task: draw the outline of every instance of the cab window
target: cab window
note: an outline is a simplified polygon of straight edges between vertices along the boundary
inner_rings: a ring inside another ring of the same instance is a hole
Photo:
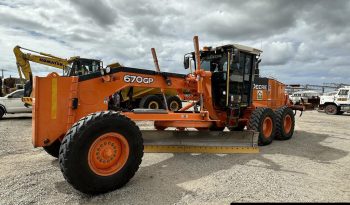
[[[339,95],[348,95],[349,90],[340,90],[338,94]]]
[[[206,71],[210,71],[210,61],[206,60],[204,61],[202,61],[201,64],[201,69],[205,70]]]
[[[24,91],[22,90],[23,91],[19,91],[12,94],[12,98],[22,98],[24,95]]]
[[[233,71],[233,73],[240,74],[250,74],[250,72],[252,65],[252,55],[247,53],[241,52],[239,62],[233,62],[231,65],[231,67]]]

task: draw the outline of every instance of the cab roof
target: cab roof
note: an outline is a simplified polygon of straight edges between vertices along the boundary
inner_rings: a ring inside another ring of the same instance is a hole
[[[255,48],[243,45],[237,44],[233,44],[231,45],[238,49],[243,51],[257,55],[259,55],[264,51]]]
[[[237,44],[226,44],[228,45],[219,46],[214,48],[210,47],[203,47],[206,48],[208,50],[218,50],[222,49],[235,48],[241,51],[242,51],[256,55],[260,55],[263,51],[255,48],[243,45]]]

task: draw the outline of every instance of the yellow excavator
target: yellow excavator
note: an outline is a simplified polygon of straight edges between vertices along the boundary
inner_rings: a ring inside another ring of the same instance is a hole
[[[19,75],[22,81],[26,81],[25,85],[25,89],[24,98],[21,100],[25,103],[31,105],[32,103],[31,93],[32,91],[32,71],[30,61],[33,62],[57,68],[63,70],[64,75],[68,76],[72,76],[83,75],[95,72],[99,70],[103,66],[103,62],[101,60],[81,58],[78,56],[71,57],[67,59],[62,58],[49,54],[32,50],[18,46],[16,46],[13,50],[15,57]],[[21,51],[30,51],[25,53]]]
[[[63,70],[63,76],[78,76],[101,72],[104,63],[101,60],[82,58],[78,56],[71,57],[67,59],[58,57],[47,53],[36,51],[18,46],[13,49],[16,60],[19,75],[22,81],[26,81],[24,87],[24,96],[21,100],[27,105],[32,105],[33,98],[32,97],[32,71],[30,62],[34,62],[40,64],[57,68]],[[118,93],[120,99],[116,102],[111,95],[109,102],[109,108],[112,109],[123,110],[127,109],[142,108],[158,109],[167,107],[171,110],[175,111],[182,108],[181,99],[176,95],[176,91],[171,89],[165,90],[166,100],[167,101],[166,105],[162,101],[160,88],[126,88]],[[106,66],[110,69],[117,69],[123,65],[117,62]],[[27,51],[29,52],[22,52]]]

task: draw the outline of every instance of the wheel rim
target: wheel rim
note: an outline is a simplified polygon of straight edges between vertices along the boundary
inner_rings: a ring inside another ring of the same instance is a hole
[[[284,130],[287,135],[291,130],[292,126],[292,119],[290,115],[286,115],[284,118]]]
[[[327,113],[331,113],[332,114],[336,112],[336,110],[335,106],[328,106],[326,107]]]
[[[170,106],[170,110],[175,111],[177,111],[179,108],[179,104],[175,101],[173,101],[171,102],[169,108]]]
[[[102,135],[95,140],[89,149],[88,158],[89,165],[92,171],[99,175],[104,176],[108,176],[113,174],[119,171],[125,164],[128,158],[129,154],[129,146],[127,141],[125,137],[120,134],[111,132],[112,133],[107,133]]]
[[[159,109],[159,105],[158,102],[154,101],[151,101],[148,106],[149,109]]]
[[[271,117],[266,117],[263,122],[263,134],[265,138],[270,138],[271,134],[272,134],[273,124]]]

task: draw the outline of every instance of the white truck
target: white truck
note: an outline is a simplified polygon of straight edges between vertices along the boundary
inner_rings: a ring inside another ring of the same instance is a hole
[[[310,100],[313,99],[317,99],[322,94],[318,93],[320,92],[309,90],[305,91],[299,91],[295,92],[291,95],[289,97],[293,104],[302,104],[303,102],[306,103]]]
[[[335,95],[324,95],[320,97],[320,103],[319,108],[320,110],[324,110],[326,114],[335,115],[337,114],[340,115],[346,112],[350,113],[350,86],[346,86],[344,87],[339,89]]]
[[[22,101],[23,100],[21,100],[24,94],[24,90],[22,89],[18,90],[17,90],[3,97],[0,97],[0,119],[2,118],[4,114],[24,113],[28,113],[32,112],[32,108],[30,107],[26,107]]]

